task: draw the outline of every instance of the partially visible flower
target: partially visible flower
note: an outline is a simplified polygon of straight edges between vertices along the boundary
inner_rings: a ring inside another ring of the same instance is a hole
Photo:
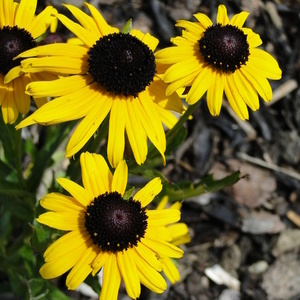
[[[145,208],[162,189],[161,179],[156,178],[152,180],[127,200],[123,198],[127,186],[128,170],[124,160],[119,163],[113,175],[101,154],[81,153],[80,159],[83,187],[72,181],[64,178],[57,179],[59,183],[71,196],[55,193],[47,194],[41,201],[41,205],[49,211],[39,216],[37,221],[48,226],[68,232],[50,245],[44,254],[45,263],[40,270],[41,277],[48,279],[57,277],[70,270],[66,280],[67,288],[76,289],[91,272],[94,276],[103,267],[103,281],[100,299],[117,299],[120,284],[123,279],[127,293],[132,299],[136,299],[140,296],[141,283],[156,293],[162,293],[166,288],[166,283],[161,275],[162,265],[157,257],[171,257],[178,258],[183,255],[183,251],[170,243],[172,235],[167,226],[180,220],[180,210],[176,209],[149,210]]]
[[[125,142],[127,137],[137,164],[141,164],[145,161],[148,149],[147,144],[147,137],[161,154],[165,162],[164,154],[166,147],[166,140],[163,123],[171,128],[177,120],[170,110],[182,113],[183,107],[181,100],[177,94],[166,96],[166,85],[156,74],[156,64],[153,52],[158,44],[158,40],[149,34],[144,34],[138,30],[131,30],[128,34],[108,25],[95,7],[86,3],[92,17],[71,5],[65,5],[80,23],[76,23],[59,13],[57,17],[83,44],[78,46],[78,39],[73,43],[59,44],[42,46],[24,53],[19,57],[33,57],[22,61],[23,71],[32,73],[45,72],[54,72],[58,74],[71,75],[49,82],[35,82],[27,86],[27,92],[36,97],[51,96],[55,98],[19,124],[18,128],[24,127],[36,123],[47,125],[59,123],[78,119],[82,120],[72,135],[67,146],[66,157],[72,157],[82,148],[98,129],[105,118],[109,115],[109,127],[107,147],[107,155],[110,163],[114,168],[124,157]]]
[[[268,53],[258,48],[262,43],[260,36],[250,29],[243,26],[249,14],[245,11],[235,15],[229,20],[225,5],[220,5],[218,9],[217,24],[213,25],[212,21],[204,14],[198,13],[194,15],[198,22],[191,22],[180,19],[175,26],[184,28],[182,35],[171,39],[172,43],[177,46],[166,48],[156,52],[156,62],[166,65],[167,69],[163,77],[165,82],[170,83],[167,89],[167,95],[171,94],[179,88],[190,87],[186,95],[187,104],[193,104],[200,100],[207,90],[207,103],[210,113],[214,116],[219,115],[224,91],[227,99],[235,113],[243,120],[249,118],[247,105],[254,111],[259,108],[258,94],[266,101],[272,100],[272,89],[267,79],[273,79],[277,80],[281,78],[281,71],[275,59]]]
[[[44,35],[47,29],[56,19],[52,14],[57,11],[51,6],[46,7],[39,15],[35,16],[37,0],[21,0],[20,3],[9,0],[0,0],[0,50],[1,54],[0,59],[0,103],[4,122],[11,124],[15,122],[19,114],[27,114],[30,107],[30,96],[25,93],[25,88],[28,83],[36,80],[53,79],[54,77],[50,74],[41,73],[39,74],[25,74],[21,69],[20,63],[21,59],[14,59],[17,55],[26,50],[37,47],[37,40],[40,36]],[[38,108],[46,102],[46,98],[34,99]]]
[[[169,231],[170,230],[172,238],[171,243],[176,246],[179,246],[190,242],[191,238],[189,234],[188,227],[185,223],[176,223],[168,226]],[[165,275],[169,280],[173,284],[180,281],[180,274],[177,267],[176,262],[172,258],[165,256],[161,256],[160,260],[162,264],[162,268]],[[157,207],[157,211],[158,210],[166,209],[168,202],[168,196],[164,196]],[[178,202],[175,202],[168,208],[172,209],[176,209],[181,210],[182,203]]]

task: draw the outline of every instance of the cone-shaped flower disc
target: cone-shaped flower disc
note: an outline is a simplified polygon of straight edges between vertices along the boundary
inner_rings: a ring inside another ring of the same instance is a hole
[[[182,35],[171,39],[174,46],[160,50],[155,54],[157,62],[165,65],[166,70],[163,76],[164,81],[168,83],[167,94],[171,94],[180,88],[191,87],[186,95],[187,104],[195,104],[207,92],[207,103],[210,113],[214,116],[219,115],[224,91],[227,99],[235,113],[242,119],[249,119],[247,105],[254,111],[259,108],[258,93],[266,101],[272,100],[272,89],[267,79],[281,79],[281,71],[275,59],[268,53],[258,48],[262,43],[260,37],[250,29],[242,26],[250,13],[242,12],[234,16],[229,20],[225,5],[220,5],[218,9],[217,24],[213,25],[212,21],[204,14],[198,13],[194,15],[198,22],[179,20],[176,26],[184,28]]]
[[[160,274],[162,267],[159,257],[178,258],[182,256],[183,251],[169,242],[172,238],[172,231],[167,228],[171,224],[175,224],[180,218],[180,210],[175,208],[148,211],[146,207],[161,190],[162,186],[159,178],[154,179],[127,200],[123,198],[126,189],[128,172],[126,161],[120,161],[113,175],[101,154],[82,153],[80,159],[82,174],[83,187],[67,179],[62,178],[58,179],[59,183],[71,196],[55,193],[47,194],[41,201],[41,205],[49,211],[39,216],[38,222],[60,230],[67,231],[67,233],[54,242],[44,253],[45,263],[40,270],[42,277],[49,279],[57,277],[70,270],[66,282],[69,289],[76,289],[91,272],[93,276],[103,267],[103,282],[100,299],[117,299],[118,292],[121,281],[123,279],[128,295],[135,300],[140,296],[141,283],[156,293],[162,293],[166,288],[166,282]]]
[[[177,120],[170,110],[182,113],[183,108],[181,100],[176,93],[170,96],[166,96],[166,85],[155,72],[157,67],[153,53],[159,41],[149,34],[144,34],[137,30],[132,30],[127,34],[123,33],[107,24],[99,12],[92,5],[86,4],[92,16],[86,14],[74,6],[70,5],[65,5],[80,23],[80,25],[60,14],[56,17],[81,40],[82,45],[68,44],[59,44],[44,46],[24,52],[21,57],[33,57],[22,61],[23,72],[39,73],[44,71],[70,75],[51,82],[35,82],[27,86],[27,92],[36,97],[52,96],[56,98],[45,105],[42,109],[38,110],[22,122],[18,128],[30,125],[34,123],[46,124],[54,124],[77,119],[82,119],[69,141],[66,151],[66,156],[71,157],[79,151],[94,134],[109,113],[109,128],[107,150],[107,155],[110,163],[114,168],[123,158],[124,154],[126,135],[137,163],[141,164],[145,161],[147,154],[147,137],[161,154],[164,161],[164,154],[166,147],[166,141],[163,123],[171,128]]]

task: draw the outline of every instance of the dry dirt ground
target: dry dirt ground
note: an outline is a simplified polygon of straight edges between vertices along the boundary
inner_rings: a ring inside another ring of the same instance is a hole
[[[245,299],[300,300],[300,261],[299,257],[300,241],[300,97],[299,79],[300,61],[299,55],[300,43],[300,1],[272,1],[250,0],[239,1],[163,0],[101,0],[88,1],[98,7],[110,24],[121,28],[128,19],[133,18],[133,27],[150,32],[160,39],[160,47],[170,45],[170,37],[181,34],[174,25],[177,19],[193,20],[193,13],[203,12],[215,20],[218,5],[222,3],[226,5],[230,16],[244,10],[251,12],[246,25],[261,35],[264,49],[271,53],[278,61],[283,73],[282,80],[271,82],[274,94],[273,101],[267,104],[262,103],[259,111],[250,114],[250,122],[243,122],[237,119],[225,103],[219,118],[212,118],[207,111],[205,100],[201,103],[195,112],[193,120],[187,124],[188,136],[164,171],[166,177],[175,182],[184,179],[198,180],[211,173],[217,178],[221,178],[233,171],[240,170],[243,177],[237,184],[220,192],[208,194],[184,201],[182,211],[182,220],[188,224],[192,238],[192,242],[185,247],[185,256],[180,261],[181,282],[168,288],[165,294],[158,296],[144,290],[140,299],[181,299],[213,299],[226,300]],[[61,1],[40,1],[41,5],[50,3],[57,6]],[[69,1],[64,2],[81,6],[84,1]],[[74,299],[88,299],[82,295],[73,293]],[[121,290],[120,299],[128,299]]]

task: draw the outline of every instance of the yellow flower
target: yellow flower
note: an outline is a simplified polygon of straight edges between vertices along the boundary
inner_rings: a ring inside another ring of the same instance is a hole
[[[166,71],[163,77],[165,82],[170,83],[167,89],[167,95],[171,94],[179,88],[191,87],[186,96],[187,104],[194,104],[207,92],[207,103],[210,113],[214,116],[219,115],[221,109],[223,94],[225,92],[227,99],[235,113],[243,120],[249,118],[247,105],[254,111],[259,108],[258,94],[266,101],[272,100],[272,89],[267,79],[281,79],[281,71],[275,59],[268,53],[258,48],[262,43],[260,36],[248,28],[243,27],[249,13],[243,12],[235,15],[229,20],[225,5],[220,5],[218,9],[217,24],[213,25],[212,21],[204,14],[198,13],[194,15],[198,22],[191,22],[179,19],[176,26],[184,28],[181,35],[170,40],[175,46],[163,49],[155,54],[157,63],[165,64]]]
[[[45,263],[39,271],[43,278],[48,279],[57,277],[71,269],[65,281],[69,289],[76,289],[91,272],[93,276],[103,267],[103,282],[100,299],[117,299],[118,291],[122,277],[128,294],[134,300],[140,296],[141,283],[156,293],[163,293],[167,284],[159,272],[163,269],[158,257],[171,257],[178,258],[182,256],[183,251],[170,243],[172,237],[168,225],[177,222],[180,218],[180,209],[146,210],[146,207],[161,190],[162,186],[159,177],[152,180],[127,200],[123,199],[127,184],[128,170],[124,160],[119,163],[113,175],[102,155],[85,152],[80,157],[83,187],[70,180],[63,178],[58,179],[59,183],[71,196],[55,193],[47,194],[41,201],[41,205],[49,211],[39,216],[38,222],[60,230],[69,231],[48,247],[44,254]]]
[[[9,0],[0,0],[0,50],[1,54],[0,61],[0,103],[4,122],[11,124],[15,122],[19,114],[27,114],[30,107],[30,96],[25,94],[25,86],[32,81],[36,80],[53,79],[53,76],[42,73],[38,74],[25,74],[22,72],[19,59],[15,60],[12,59],[25,50],[35,48],[37,44],[36,39],[43,35],[51,24],[56,18],[50,14],[55,12],[54,8],[50,6],[46,7],[39,15],[35,16],[37,0],[21,0],[20,3]],[[45,103],[45,99],[38,99],[34,98],[36,105],[39,107]]]
[[[176,246],[179,246],[190,242],[191,238],[189,234],[188,227],[185,223],[176,223],[168,226],[169,231],[170,230],[172,238],[171,243]],[[162,268],[163,272],[168,279],[173,284],[180,281],[180,275],[176,265],[176,261],[175,261],[169,257],[164,256],[159,258],[162,264]],[[161,210],[165,208],[168,202],[168,196],[164,196],[163,198],[157,207],[157,210]],[[176,202],[170,206],[170,209],[176,209],[181,210],[182,203]]]
[[[147,154],[147,137],[164,157],[166,146],[166,141],[163,123],[171,128],[177,121],[171,110],[181,113],[183,109],[182,103],[178,95],[166,96],[165,93],[167,85],[156,75],[156,64],[153,52],[158,44],[158,40],[149,34],[144,34],[137,30],[133,30],[128,34],[123,33],[107,24],[95,7],[86,3],[92,17],[71,5],[65,5],[80,23],[76,23],[58,13],[57,18],[82,41],[83,45],[73,43],[48,45],[24,52],[20,57],[34,57],[22,61],[23,71],[32,73],[41,72],[54,72],[58,74],[71,75],[49,82],[35,82],[27,86],[27,92],[36,97],[52,96],[57,97],[38,110],[22,122],[17,128],[37,123],[46,125],[59,123],[83,118],[70,139],[66,151],[66,156],[71,157],[78,152],[98,129],[109,113],[109,128],[107,148],[107,155],[109,161],[114,168],[123,158],[124,154],[126,135],[137,163],[141,164],[145,161]]]

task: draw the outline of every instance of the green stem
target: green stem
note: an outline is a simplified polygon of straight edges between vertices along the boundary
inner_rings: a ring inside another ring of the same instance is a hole
[[[184,124],[192,114],[195,110],[198,105],[198,102],[192,105],[189,105],[187,109],[183,115],[180,118],[173,128],[167,132],[166,137],[167,140],[174,136]]]
[[[26,186],[23,174],[22,163],[22,135],[21,137],[22,130],[16,130],[15,140],[15,144],[16,168],[19,180],[20,183],[24,190],[26,190]]]

